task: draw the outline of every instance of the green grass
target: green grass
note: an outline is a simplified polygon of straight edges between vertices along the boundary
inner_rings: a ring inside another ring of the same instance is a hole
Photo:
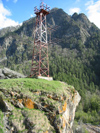
[[[40,131],[38,130],[42,130],[45,132],[47,129],[47,127],[50,127],[50,131],[51,129],[53,133],[54,131],[54,130],[50,125],[50,121],[48,121],[47,117],[44,111],[43,112],[37,109],[38,108],[33,109],[29,109],[25,108],[21,109],[18,108],[13,106],[13,105],[11,106],[9,101],[11,101],[12,97],[9,96],[9,100],[8,97],[2,96],[3,95],[2,91],[5,94],[10,94],[11,91],[15,93],[16,91],[20,96],[21,97],[22,95],[25,99],[26,95],[28,97],[37,104],[41,104],[40,101],[42,99],[43,99],[42,103],[47,106],[48,111],[50,109],[54,111],[59,109],[57,108],[63,104],[62,100],[61,102],[52,98],[48,98],[47,93],[49,96],[49,94],[56,98],[61,98],[61,96],[65,96],[67,95],[67,91],[71,92],[75,92],[73,91],[73,87],[66,84],[62,82],[58,81],[48,81],[43,79],[27,78],[19,78],[17,79],[6,79],[0,80],[0,84],[1,94],[0,94],[5,101],[12,107],[12,113],[9,117],[9,124],[14,123],[15,126],[18,130],[18,132],[24,131],[25,129],[25,125],[24,120],[26,120],[28,121],[26,118],[30,119],[29,120],[29,123],[32,123],[33,128],[36,125],[38,127],[36,132]],[[19,97],[18,97],[15,95],[14,94],[13,98],[16,105],[16,102]],[[41,92],[41,95],[37,95],[36,93],[33,93],[39,91]],[[0,114],[0,115],[4,115],[2,114]],[[20,127],[19,125],[20,122]],[[0,132],[1,133],[2,133],[2,131]],[[0,130],[2,130],[1,128]],[[49,108],[50,107],[52,108]],[[35,125],[34,124],[35,122]]]
[[[0,133],[4,133],[2,128],[0,128]]]
[[[42,79],[25,78],[24,78],[19,78],[21,79],[6,79],[0,80],[0,89],[7,89],[9,91],[13,90],[11,89],[18,91],[24,92],[29,90],[31,89],[33,91],[38,90],[47,91],[47,92],[60,94],[64,92],[64,88],[62,83],[58,81],[49,81]]]
[[[0,109],[0,133],[3,133],[4,128],[3,121],[3,117],[4,115],[2,111]]]

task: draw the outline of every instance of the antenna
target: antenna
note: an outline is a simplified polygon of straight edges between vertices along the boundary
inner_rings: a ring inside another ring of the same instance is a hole
[[[41,0],[41,5],[45,4],[44,3],[44,2],[45,1]]]
[[[49,7],[45,4],[42,2],[40,5],[40,6],[39,10],[36,6],[34,9],[34,13],[36,14],[36,24],[34,36],[34,46],[33,51],[32,62],[31,73],[30,77],[34,76],[38,77],[39,76],[44,76],[49,77],[49,66],[48,51],[47,33],[46,17],[49,13],[50,9],[50,7]],[[44,0],[40,0],[42,1]]]

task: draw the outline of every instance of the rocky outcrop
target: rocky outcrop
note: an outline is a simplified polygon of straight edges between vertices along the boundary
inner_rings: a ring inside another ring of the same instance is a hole
[[[14,27],[13,26],[4,28],[2,29],[0,29],[0,37],[4,36],[5,35],[9,32],[13,32],[19,29],[21,25],[18,25]]]
[[[4,79],[13,78],[25,78],[25,76],[24,75],[17,72],[9,69],[7,68],[2,68],[4,69],[0,69],[0,79]]]
[[[6,131],[20,132],[27,133],[54,133],[52,132],[61,133],[73,133],[72,128],[74,120],[75,112],[77,106],[81,98],[77,91],[73,87],[61,82],[49,81],[42,80],[38,79],[34,81],[34,79],[27,80],[21,79],[21,81],[17,79],[12,82],[11,83],[11,79],[7,79],[5,83],[6,87],[6,83],[9,86],[7,90],[2,84],[3,84],[1,81],[0,88],[0,109],[7,114],[4,118],[8,119],[8,125],[6,124],[7,127],[9,127],[9,130],[5,128]],[[32,86],[35,85],[33,88],[30,87],[28,88],[23,85],[32,84]],[[59,82],[59,88],[55,88]],[[48,90],[48,87],[50,87],[51,91]],[[15,84],[13,85],[11,87],[11,84]],[[9,80],[9,83],[6,82]]]

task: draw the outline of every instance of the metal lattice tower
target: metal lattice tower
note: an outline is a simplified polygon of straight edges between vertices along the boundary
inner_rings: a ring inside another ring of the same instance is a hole
[[[37,7],[34,8],[34,12],[36,15],[36,25],[34,35],[34,44],[33,53],[32,60],[31,75],[30,75],[31,77],[36,76],[44,76],[49,77],[49,66],[48,53],[48,49],[47,34],[46,16],[47,15],[48,15],[50,10],[48,6],[42,2],[41,1],[40,8],[41,9],[37,9]]]

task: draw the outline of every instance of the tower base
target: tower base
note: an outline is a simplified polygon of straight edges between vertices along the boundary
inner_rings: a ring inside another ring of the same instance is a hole
[[[53,77],[48,77],[38,76],[38,79],[44,79],[50,81],[54,80],[53,79]]]

